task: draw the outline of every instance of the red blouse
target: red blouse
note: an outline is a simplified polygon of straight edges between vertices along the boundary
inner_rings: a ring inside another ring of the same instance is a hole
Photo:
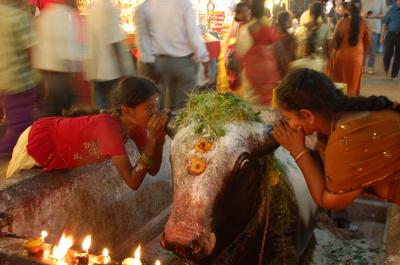
[[[61,117],[52,117],[40,119],[33,124],[29,133],[27,151],[41,166],[43,171],[48,171],[58,169],[68,169],[90,164],[97,163],[117,155],[127,155],[121,133],[121,128],[119,120],[115,116],[108,114],[98,114],[71,118]],[[131,132],[131,136],[140,150],[147,143],[147,132],[145,128],[141,128]]]

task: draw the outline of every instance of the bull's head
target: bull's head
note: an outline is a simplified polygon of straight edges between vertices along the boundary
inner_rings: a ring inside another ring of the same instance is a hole
[[[264,154],[271,152],[278,146],[271,134],[271,126],[258,122],[239,122],[225,125],[225,135],[210,141],[193,133],[193,126],[188,126],[177,131],[171,145],[171,161],[174,187],[172,212],[165,227],[161,243],[163,247],[173,251],[179,255],[196,260],[201,260],[211,255],[215,249],[225,246],[245,225],[252,216],[259,192],[260,172],[258,165],[258,158]]]

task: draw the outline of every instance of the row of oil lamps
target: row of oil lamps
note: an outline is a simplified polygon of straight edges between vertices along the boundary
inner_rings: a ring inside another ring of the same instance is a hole
[[[68,237],[64,234],[62,235],[58,244],[53,247],[51,252],[44,250],[44,245],[45,239],[48,235],[46,231],[42,231],[41,236],[37,238],[25,241],[24,246],[27,250],[29,254],[33,255],[37,255],[37,253],[43,253],[42,256],[43,260],[50,261],[59,265],[70,265],[69,259],[67,257],[68,250],[72,247],[73,243],[72,237]],[[111,257],[109,256],[109,252],[107,248],[103,249],[102,255],[90,257],[89,252],[91,244],[91,236],[89,235],[85,237],[85,238],[82,244],[82,251],[78,252],[74,254],[75,261],[74,263],[78,262],[78,265],[99,264],[111,264]],[[135,250],[134,257],[128,257],[122,261],[122,265],[142,265],[140,258],[141,247],[140,246]],[[155,265],[161,265],[160,261],[156,259]]]

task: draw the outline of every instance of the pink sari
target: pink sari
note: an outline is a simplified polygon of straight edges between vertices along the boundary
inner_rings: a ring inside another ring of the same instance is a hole
[[[281,78],[280,70],[278,64],[277,58],[272,44],[273,44],[279,40],[279,35],[276,29],[271,26],[265,25],[258,30],[258,31],[250,33],[247,27],[241,31],[246,31],[250,35],[253,42],[250,48],[245,51],[242,56],[238,55],[243,69],[243,73],[249,84],[252,91],[256,97],[258,102],[263,105],[270,106],[272,101],[272,93],[273,89],[277,84]]]

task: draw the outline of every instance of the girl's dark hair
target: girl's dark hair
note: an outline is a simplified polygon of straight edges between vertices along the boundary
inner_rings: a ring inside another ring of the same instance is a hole
[[[259,19],[263,17],[264,15],[264,6],[265,0],[252,0],[251,3],[251,14],[253,18]]]
[[[148,99],[155,94],[160,93],[158,89],[153,82],[143,78],[135,77],[125,77],[118,82],[118,84],[110,94],[110,99],[113,109],[115,113],[120,114],[122,106],[127,106],[132,108],[142,103]]]
[[[290,20],[290,16],[289,12],[285,11],[278,13],[277,22],[277,27],[279,28],[280,32],[284,33],[288,33],[287,29],[288,21]]]
[[[350,21],[350,25],[349,40],[348,40],[350,45],[352,46],[356,46],[358,42],[359,35],[360,29],[360,25],[361,19],[360,14],[360,10],[356,3],[352,2],[350,6],[350,17],[351,15]]]
[[[316,52],[317,40],[317,32],[319,27],[318,22],[318,18],[323,18],[324,16],[323,7],[321,3],[317,2],[314,2],[310,7],[310,16],[312,17],[313,21],[313,27],[309,30],[311,30],[311,34],[309,36],[307,40],[307,52],[309,55],[314,53]]]
[[[110,101],[114,110],[112,110],[86,109],[79,108],[66,111],[63,112],[63,116],[68,117],[75,117],[87,115],[104,114],[110,114],[114,112],[118,115],[122,114],[121,113],[121,106],[134,107],[145,101],[153,95],[157,93],[160,93],[157,87],[150,81],[146,79],[135,77],[125,77],[119,81],[117,86],[114,88],[110,94]]]
[[[347,111],[366,111],[390,109],[400,112],[400,107],[393,108],[393,102],[386,97],[382,96],[359,97],[349,97],[344,95],[341,90],[337,89],[331,79],[324,74],[313,70],[302,68],[298,68],[291,71],[286,75],[277,89],[277,99],[278,105],[284,109],[291,110],[309,109],[309,110],[321,113],[323,115],[330,115],[336,112]]]

